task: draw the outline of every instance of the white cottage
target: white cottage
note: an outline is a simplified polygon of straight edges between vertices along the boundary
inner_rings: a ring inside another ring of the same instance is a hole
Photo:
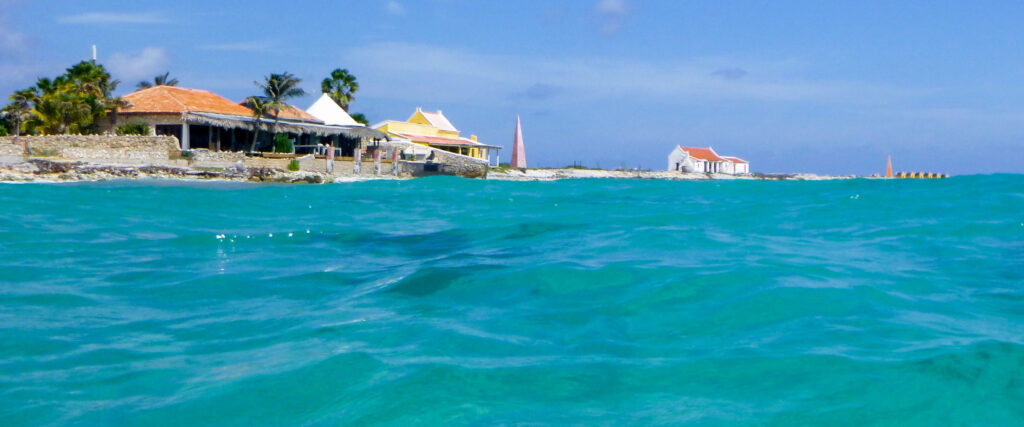
[[[749,173],[749,164],[741,159],[734,157],[724,157],[719,155],[710,147],[705,148],[676,146],[668,156],[668,170],[673,171],[691,173],[715,173],[736,174]]]

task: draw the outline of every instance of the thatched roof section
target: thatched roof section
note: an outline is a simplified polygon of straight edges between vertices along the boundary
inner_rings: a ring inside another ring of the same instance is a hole
[[[338,126],[299,122],[281,119],[276,127],[279,132],[284,132],[300,134],[311,134],[322,136],[342,135],[346,137],[371,140],[377,139],[386,141],[391,139],[385,132],[360,126]],[[233,128],[250,130],[254,128],[255,120],[252,116],[243,116],[202,113],[183,113],[183,119],[186,123],[208,125],[224,128]],[[269,131],[274,119],[264,118],[260,120],[260,129]]]

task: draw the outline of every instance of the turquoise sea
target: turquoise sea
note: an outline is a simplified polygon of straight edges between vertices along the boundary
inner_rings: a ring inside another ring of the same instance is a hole
[[[625,180],[572,180],[553,182],[497,182],[449,178],[285,186],[147,181],[76,184],[0,184],[0,425],[104,425],[489,424],[1024,425],[1024,175],[993,175],[931,180],[862,180],[811,182],[680,182]]]

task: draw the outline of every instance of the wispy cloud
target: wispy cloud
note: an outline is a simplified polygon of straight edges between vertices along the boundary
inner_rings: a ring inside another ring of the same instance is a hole
[[[386,10],[388,14],[395,16],[403,16],[407,13],[404,5],[394,0],[388,0],[386,3]]]
[[[428,99],[447,102],[490,103],[500,100],[515,102],[529,99],[535,102],[558,103],[603,102],[624,99],[673,102],[701,100],[759,100],[789,102],[806,101],[830,101],[846,103],[899,96],[903,91],[854,82],[812,81],[790,76],[797,74],[784,71],[792,67],[790,60],[768,63],[748,62],[765,71],[752,78],[742,69],[724,67],[712,61],[681,62],[654,60],[624,60],[590,57],[547,59],[518,56],[482,54],[428,45],[400,43],[378,43],[351,50],[345,54],[345,62],[359,63],[368,75],[363,87],[379,87],[378,95],[413,101]],[[744,78],[724,79],[715,70],[731,70],[727,74]],[[393,61],[396,56],[404,59],[399,62]]]
[[[630,12],[630,7],[626,0],[599,0],[595,6],[594,10],[601,20],[601,31],[605,33],[612,33],[617,32],[623,28]]]
[[[20,86],[28,84],[41,74],[49,70],[52,65],[47,61],[31,56],[33,39],[15,29],[11,22],[10,16],[14,10],[20,6],[19,2],[8,0],[0,0],[0,94],[7,94]]]
[[[614,15],[624,15],[629,12],[626,0],[599,0],[595,8],[598,13]]]
[[[64,16],[57,19],[58,22],[68,24],[151,24],[166,23],[170,21],[166,16],[153,12],[126,13],[116,12],[90,12],[76,15]]]
[[[265,41],[251,41],[249,42],[238,42],[204,45],[199,47],[199,49],[213,51],[242,51],[246,52],[267,50],[272,48],[275,46],[273,42]]]
[[[0,54],[4,54],[4,56],[23,53],[27,50],[27,36],[14,30],[10,24],[8,15],[9,11],[12,6],[10,1],[2,0],[0,3]]]
[[[723,68],[713,71],[712,75],[720,77],[724,79],[731,80],[737,80],[745,77],[748,73],[747,71],[741,68]]]
[[[137,54],[123,53],[115,53],[105,62],[107,66],[111,71],[115,78],[124,79],[141,79],[148,78],[166,71],[171,61],[169,56],[165,49],[157,47],[146,47]]]

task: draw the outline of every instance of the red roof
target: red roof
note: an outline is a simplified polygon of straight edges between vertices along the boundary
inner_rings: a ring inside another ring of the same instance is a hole
[[[484,145],[477,142],[464,138],[453,138],[429,136],[413,135],[411,134],[395,133],[414,142],[430,144],[445,145],[452,145],[473,146]]]
[[[680,146],[680,150],[681,149],[686,152],[691,156],[698,159],[709,161],[715,161],[722,162],[727,161],[719,156],[709,147],[707,148],[685,147]]]
[[[287,105],[279,112],[279,118],[286,119],[297,119],[306,121],[323,122],[298,107]]]
[[[721,156],[731,162],[736,163],[744,164],[748,163],[748,162],[737,157],[729,156]]]
[[[124,96],[123,99],[128,102],[130,106],[117,109],[119,113],[139,113],[178,114],[186,112],[200,112],[231,115],[251,116],[252,112],[247,108],[218,95],[208,91],[161,85],[137,91]]]

